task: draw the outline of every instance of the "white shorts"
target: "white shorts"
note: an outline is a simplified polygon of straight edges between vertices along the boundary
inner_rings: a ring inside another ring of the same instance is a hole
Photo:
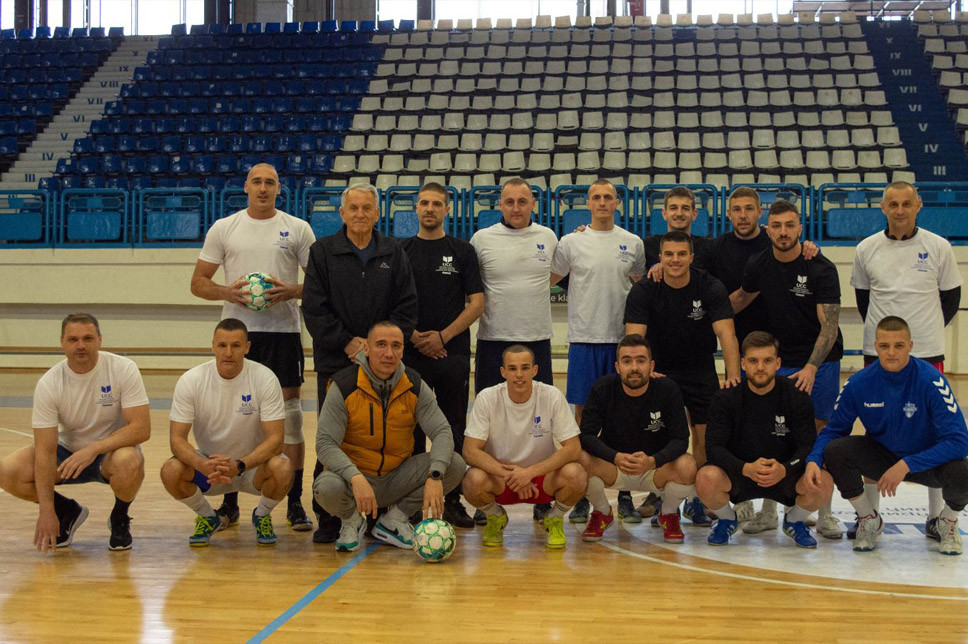
[[[619,470],[615,482],[611,485],[606,487],[613,489],[632,491],[643,491],[659,495],[661,492],[655,485],[653,480],[657,469],[652,469],[640,475],[628,475]]]

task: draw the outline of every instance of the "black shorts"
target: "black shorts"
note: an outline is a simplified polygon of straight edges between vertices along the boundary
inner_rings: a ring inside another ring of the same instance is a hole
[[[797,496],[796,487],[797,483],[805,471],[805,465],[801,467],[788,468],[786,476],[778,483],[769,487],[762,487],[748,477],[741,475],[737,477],[727,472],[731,484],[731,488],[729,493],[731,502],[736,503],[760,498],[771,499],[786,506],[795,506]]]
[[[76,478],[59,480],[56,485],[80,484],[89,482],[108,483],[108,480],[102,475],[101,468],[106,454],[100,454],[95,458],[93,462],[78,474]],[[59,467],[62,463],[74,453],[58,443],[56,454],[56,462]]]
[[[304,379],[304,358],[300,333],[262,332],[250,332],[247,337],[251,343],[250,351],[246,357],[267,367],[275,374],[283,388],[302,386]]]
[[[680,388],[685,406],[689,412],[690,420],[693,425],[705,425],[708,417],[708,408],[713,397],[720,389],[718,374],[714,370],[681,372],[666,372],[658,370],[675,382]]]

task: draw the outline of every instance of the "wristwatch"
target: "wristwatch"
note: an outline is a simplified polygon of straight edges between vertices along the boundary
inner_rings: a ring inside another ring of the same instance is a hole
[[[246,470],[246,465],[244,461],[240,459],[236,461],[236,463],[238,471],[238,475],[242,475]]]
[[[440,481],[442,478],[442,473],[436,470],[431,470],[429,473],[428,478],[435,481]]]

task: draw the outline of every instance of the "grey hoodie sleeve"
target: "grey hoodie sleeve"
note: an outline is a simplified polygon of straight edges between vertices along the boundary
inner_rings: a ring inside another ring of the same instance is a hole
[[[346,430],[348,419],[348,412],[341,392],[336,384],[331,384],[329,388],[319,415],[316,442],[317,457],[324,466],[340,476],[348,482],[354,476],[361,473],[346,454],[341,449]]]
[[[435,394],[425,381],[421,381],[421,386],[415,411],[415,417],[424,433],[430,438],[432,445],[430,452],[431,456],[431,470],[443,474],[450,465],[454,451],[454,442],[451,428],[446,418],[437,403]]]

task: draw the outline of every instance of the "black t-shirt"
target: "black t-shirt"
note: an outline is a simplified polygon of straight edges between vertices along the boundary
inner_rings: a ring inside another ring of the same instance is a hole
[[[827,303],[839,304],[841,299],[839,276],[835,265],[825,257],[819,255],[808,262],[800,254],[792,262],[781,262],[775,258],[771,248],[751,257],[747,265],[742,289],[748,293],[759,292],[758,301],[763,299],[768,311],[768,329],[780,343],[779,353],[784,367],[801,367],[807,364],[822,326],[817,315],[817,305]],[[843,339],[839,329],[837,339],[827,356],[825,362],[839,361],[843,354]]]
[[[434,240],[424,240],[416,236],[405,240],[401,244],[411,261],[418,302],[418,317],[416,327],[417,331],[442,330],[454,321],[464,310],[466,296],[484,292],[478,258],[472,246],[468,242],[449,236]],[[449,355],[470,355],[470,331],[466,330],[444,345]]]
[[[791,379],[776,376],[774,388],[763,396],[751,391],[745,377],[739,386],[717,392],[709,406],[705,440],[708,462],[736,476],[742,476],[742,466],[761,458],[771,458],[781,462],[788,469],[803,468],[816,438],[813,407],[809,395],[798,390]]]
[[[652,235],[645,238],[643,243],[646,261],[646,269],[651,268],[654,264],[659,263],[660,242],[663,235]],[[709,238],[690,234],[693,245],[693,255],[694,253],[693,267],[701,269],[706,269],[705,258],[706,252],[708,245],[711,241]]]
[[[704,249],[703,266],[712,276],[721,281],[730,294],[742,287],[746,266],[750,258],[757,253],[773,247],[765,230],[762,226],[758,235],[751,239],[741,239],[731,231],[711,240]],[[734,320],[737,338],[740,345],[749,333],[759,330],[768,330],[767,311],[766,304],[762,297],[758,297],[747,308],[735,315]]]
[[[682,396],[677,385],[669,378],[652,379],[645,393],[638,397],[629,396],[624,390],[618,373],[599,378],[593,385],[583,411],[580,425],[581,431],[580,440],[584,451],[613,464],[616,452],[631,453],[642,451],[655,458],[657,469],[687,452],[689,433]]]
[[[624,323],[643,324],[647,326],[647,338],[651,344],[657,372],[701,371],[713,369],[717,340],[712,327],[713,322],[732,318],[733,314],[727,291],[721,283],[704,271],[690,268],[690,284],[678,289],[670,287],[663,281],[657,283],[645,278],[634,285],[627,296]]]

